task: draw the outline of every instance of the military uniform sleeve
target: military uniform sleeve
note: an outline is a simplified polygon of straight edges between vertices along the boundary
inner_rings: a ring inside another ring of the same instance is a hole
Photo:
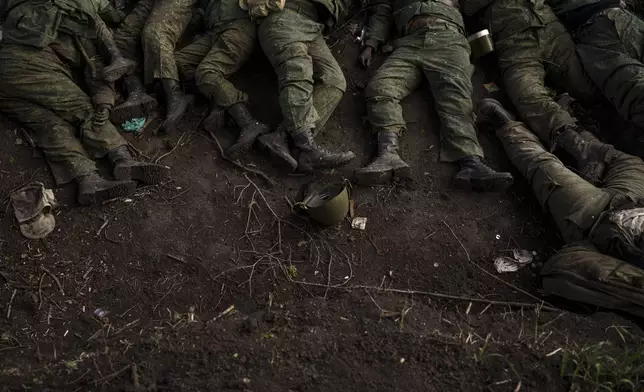
[[[392,10],[392,0],[373,0],[371,3],[371,12],[365,30],[365,45],[370,46],[376,50],[387,40],[393,23]]]
[[[117,25],[121,23],[125,19],[126,15],[123,11],[118,10],[113,6],[109,0],[98,0],[98,13],[101,19],[107,23],[111,25]]]

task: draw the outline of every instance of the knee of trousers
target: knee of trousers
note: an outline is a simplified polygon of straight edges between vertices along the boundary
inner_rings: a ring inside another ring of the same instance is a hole
[[[347,84],[344,75],[340,69],[325,74],[320,77],[320,84],[337,88],[343,93],[346,92]]]
[[[285,47],[278,55],[278,61],[275,67],[281,82],[290,82],[305,81],[313,83],[313,67],[312,60],[308,54],[306,46],[304,43],[298,43]]]
[[[141,43],[144,48],[148,48],[158,53],[165,37],[165,33],[164,29],[161,25],[157,24],[147,24],[141,34]]]
[[[367,85],[364,91],[366,100],[374,102],[383,101],[391,101],[398,100],[398,98],[394,96],[393,92],[396,90],[395,86],[392,86],[386,82],[378,79],[372,79]]]

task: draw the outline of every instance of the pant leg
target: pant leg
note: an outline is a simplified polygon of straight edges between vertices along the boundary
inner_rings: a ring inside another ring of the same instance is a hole
[[[470,47],[465,36],[457,29],[449,25],[442,25],[438,24],[430,27],[425,33],[422,54],[422,67],[433,95],[435,108],[441,123],[441,148],[440,157],[441,161],[453,162],[470,155],[484,156],[483,151],[478,141],[473,112],[472,95],[473,89],[471,79],[473,71],[473,67],[470,62]]]
[[[309,45],[308,52],[313,61],[313,73],[314,87],[312,95],[313,105],[319,117],[315,125],[315,131],[318,132],[323,129],[339,103],[346,89],[346,81],[342,70],[322,36],[318,36]]]
[[[154,5],[155,0],[139,0],[133,10],[127,16],[123,22],[119,26],[114,33],[114,39],[123,56],[131,60],[141,63],[141,35]]]
[[[259,40],[263,50],[278,75],[279,100],[286,131],[290,133],[295,133],[314,128],[319,116],[313,104],[312,94],[314,89],[313,70],[313,60],[308,50],[309,44],[322,36],[323,26],[289,9],[285,9],[281,12],[270,13],[261,23],[259,27]]]
[[[541,52],[536,32],[532,30],[527,30],[523,32],[514,34],[505,39],[499,41],[495,44],[499,60],[504,89],[515,107],[521,119],[526,122],[530,129],[546,144],[550,146],[552,133],[563,126],[575,124],[575,120],[568,112],[555,102],[545,85],[545,69],[541,57]]]
[[[575,43],[565,27],[559,22],[551,22],[544,29],[540,29],[539,39],[542,51],[546,73],[546,78],[549,83],[553,83],[556,88],[567,92],[574,98],[583,102],[592,102],[597,101],[599,91],[582,66],[581,61],[577,53]]]
[[[212,31],[207,34],[199,37],[190,44],[175,53],[175,57],[179,75],[182,81],[194,81],[198,66],[205,58],[212,48],[212,43],[215,35]]]
[[[584,25],[576,35],[578,43],[578,52],[585,69],[596,84],[606,97],[617,109],[622,117],[640,127],[644,129],[644,67],[642,56],[644,48],[644,22],[632,14],[624,10],[610,10],[604,15],[596,16],[591,23]]]
[[[213,38],[212,47],[198,67],[195,75],[198,88],[203,94],[212,99],[214,103],[220,107],[227,108],[239,102],[245,102],[249,99],[244,92],[237,88],[227,79],[236,72],[249,60],[256,46],[257,34],[256,23],[248,19],[239,19],[219,28],[220,29]]]
[[[28,129],[37,145],[42,148],[45,156],[51,167],[58,184],[62,184],[96,169],[94,162],[90,158],[97,153],[97,146],[103,148],[98,155],[104,155],[110,150],[125,143],[116,130],[108,127],[98,132],[84,131],[91,121],[94,112],[91,100],[73,80],[70,67],[62,62],[51,48],[39,49],[23,46],[5,45],[0,50],[0,110],[11,119],[18,122]],[[93,148],[87,151],[88,146]]]
[[[196,0],[157,0],[146,23],[141,36],[144,59],[144,78],[146,84],[150,84],[156,79],[171,79],[179,81],[179,77],[174,54],[176,45],[190,22]]]
[[[407,128],[403,116],[403,109],[400,102],[421,84],[423,80],[423,75],[418,56],[420,41],[415,45],[410,42],[413,37],[407,36],[404,40],[408,43],[396,48],[375,73],[369,82],[365,90],[365,94],[367,110],[367,117],[374,133],[383,131],[401,133]]]
[[[627,154],[618,150],[614,150],[603,179],[604,188],[614,190],[629,195],[638,200],[644,200],[644,163],[641,158]]]
[[[611,199],[611,195],[607,192],[592,185],[567,168],[559,159],[545,149],[536,135],[531,132],[521,123],[513,122],[497,130],[497,136],[501,141],[507,154],[514,165],[529,182],[538,201],[545,208],[551,213],[566,243],[582,240],[600,213],[605,210]]]

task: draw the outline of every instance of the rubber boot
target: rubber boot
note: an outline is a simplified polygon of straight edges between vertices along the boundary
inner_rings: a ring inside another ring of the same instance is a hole
[[[208,132],[217,133],[220,129],[224,127],[226,119],[225,110],[221,107],[213,103],[212,102],[208,116],[203,120],[203,126]]]
[[[268,152],[276,163],[280,166],[284,167],[286,171],[294,172],[298,166],[297,160],[292,156],[289,147],[288,136],[281,125],[276,131],[257,137],[260,148]]]
[[[378,140],[378,150],[376,158],[369,164],[355,172],[355,177],[358,183],[365,185],[387,184],[396,178],[411,178],[410,174],[409,165],[403,161],[399,154],[399,135],[395,132],[380,131],[377,136]]]
[[[136,183],[133,181],[113,181],[102,178],[94,172],[88,175],[75,178],[78,188],[77,197],[79,203],[83,205],[90,205],[99,204],[109,200],[130,195],[136,188]]]
[[[120,126],[127,121],[136,118],[146,117],[155,111],[158,105],[156,100],[151,96],[146,93],[142,82],[140,78],[134,75],[127,75],[124,79],[124,84],[128,95],[126,100],[121,104],[112,109],[110,118],[111,122]]]
[[[472,155],[463,158],[459,160],[460,170],[454,178],[454,186],[459,189],[483,192],[499,192],[505,190],[513,184],[513,178],[511,174],[507,172],[498,172],[489,167],[480,156]]]
[[[295,146],[300,152],[298,159],[298,171],[305,172],[311,172],[317,169],[328,169],[343,166],[356,157],[353,152],[332,153],[319,146],[315,141],[311,129],[300,132],[296,133],[292,136]]]
[[[577,126],[567,126],[555,137],[555,145],[570,154],[576,161],[576,166],[580,176],[593,185],[600,185],[606,167],[606,157],[608,153],[613,147],[602,142],[589,132],[585,131],[579,133]]]
[[[110,82],[114,82],[127,74],[131,74],[135,69],[137,65],[134,61],[124,58],[114,40],[112,32],[100,18],[96,18],[96,24],[97,38],[107,52],[111,61],[110,64],[104,67],[102,73],[103,80]]]
[[[512,114],[504,108],[500,102],[494,99],[488,98],[483,98],[477,106],[477,110],[476,112],[478,120],[484,123],[488,123],[495,128],[500,128],[511,122],[516,120]]]
[[[161,82],[166,102],[166,118],[161,128],[166,132],[172,131],[176,126],[190,106],[191,101],[190,97],[184,95],[179,82],[172,79],[162,79]]]
[[[265,134],[269,131],[269,127],[266,125],[256,120],[249,111],[245,103],[238,103],[228,108],[228,112],[239,128],[239,135],[237,141],[232,146],[227,149],[226,153],[230,158],[237,159],[249,151],[258,136]]]
[[[107,154],[107,158],[113,164],[113,176],[119,180],[134,180],[149,185],[157,184],[169,178],[169,168],[166,166],[150,163],[136,161],[131,155],[126,146],[121,146],[111,151]]]

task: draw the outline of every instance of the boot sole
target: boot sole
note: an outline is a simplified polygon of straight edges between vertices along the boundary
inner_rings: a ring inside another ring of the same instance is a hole
[[[509,188],[513,183],[513,177],[509,174],[506,176],[491,176],[475,179],[460,177],[455,177],[453,181],[455,188],[468,191],[487,192],[501,192]]]
[[[103,79],[109,83],[115,82],[125,75],[130,74],[136,69],[137,63],[133,61],[129,60],[125,60],[124,64],[122,66],[112,69],[111,69],[106,72],[105,70],[107,67],[103,69]]]
[[[274,163],[283,168],[287,171],[291,172],[295,172],[298,167],[298,163],[296,159],[289,154],[288,155],[276,153],[271,147],[270,149],[271,143],[262,141],[259,137],[258,142],[261,149],[268,152],[272,159]]]
[[[362,171],[356,171],[354,174],[354,178],[358,184],[365,186],[376,185],[380,185],[398,182],[411,179],[411,171],[409,167],[403,167],[401,168],[392,169],[384,172]]]
[[[339,162],[333,163],[324,163],[322,162],[315,164],[311,162],[303,162],[300,160],[298,160],[298,171],[306,173],[307,172],[312,172],[318,170],[326,170],[341,167],[346,165],[352,161],[355,157],[355,154],[352,153],[350,157],[343,160]]]
[[[155,111],[158,106],[157,102],[150,97],[150,100],[146,102],[136,103],[128,103],[127,101],[111,110],[110,121],[118,126],[120,126],[127,121],[135,118],[146,117]]]
[[[158,184],[169,177],[169,170],[166,166],[147,164],[132,166],[115,166],[113,175],[116,179],[125,181],[126,180],[132,180],[140,182],[147,185],[153,185]]]
[[[79,194],[78,197],[78,202],[82,205],[91,205],[100,204],[106,201],[130,195],[136,188],[136,182],[130,181],[91,193]]]
[[[258,127],[257,131],[242,140],[241,139],[227,149],[226,153],[230,158],[234,159],[238,159],[243,155],[249,152],[255,142],[259,136],[267,133],[271,129],[265,125],[261,127]]]
[[[180,111],[179,115],[172,118],[167,117],[160,128],[160,130],[166,133],[170,133],[169,128],[175,128],[176,126],[181,120],[185,114],[190,108],[194,102],[194,96],[190,95],[186,95],[184,98],[184,102]]]

